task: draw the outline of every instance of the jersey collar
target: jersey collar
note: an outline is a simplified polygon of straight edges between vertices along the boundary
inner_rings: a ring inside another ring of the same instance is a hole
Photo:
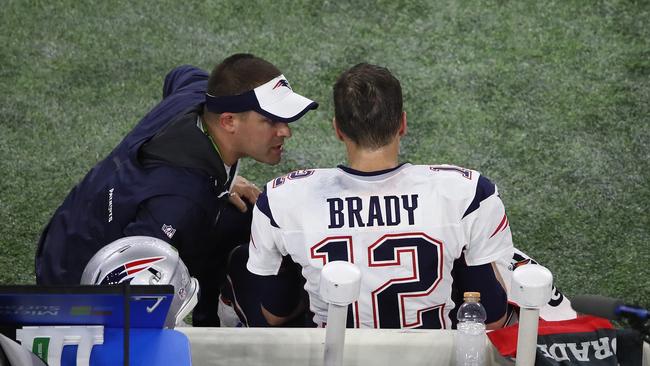
[[[360,176],[377,176],[389,173],[395,171],[399,169],[406,164],[408,163],[406,162],[400,164],[393,168],[383,170],[367,172],[360,171],[343,165],[338,165],[338,168],[344,171],[349,174]]]

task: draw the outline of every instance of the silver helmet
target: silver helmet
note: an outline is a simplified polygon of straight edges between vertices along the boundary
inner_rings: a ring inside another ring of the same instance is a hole
[[[165,326],[171,328],[180,323],[196,305],[198,299],[199,285],[197,280],[191,277],[187,268],[180,258],[177,251],[169,244],[162,240],[153,237],[141,236],[131,236],[119,239],[105,246],[93,256],[86,266],[81,279],[81,284],[105,285],[127,282],[134,285],[163,285],[170,284],[174,286],[175,293],[165,321]]]

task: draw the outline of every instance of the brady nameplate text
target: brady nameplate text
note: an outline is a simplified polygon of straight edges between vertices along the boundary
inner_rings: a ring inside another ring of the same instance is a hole
[[[371,196],[366,200],[356,196],[347,197],[327,198],[326,200],[329,206],[330,220],[328,228],[341,228],[345,226],[349,227],[394,226],[400,225],[403,220],[408,220],[408,225],[414,225],[414,213],[418,206],[418,194],[411,194],[409,195],[403,195]]]

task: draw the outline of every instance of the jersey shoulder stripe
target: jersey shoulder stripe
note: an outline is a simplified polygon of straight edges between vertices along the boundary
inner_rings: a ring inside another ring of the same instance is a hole
[[[479,176],[474,197],[472,201],[463,215],[463,218],[470,214],[480,207],[481,202],[491,196],[495,193],[496,189],[495,185],[487,178],[481,175]]]
[[[279,226],[276,222],[274,218],[269,205],[267,191],[265,186],[264,190],[259,196],[256,203],[257,208],[270,220],[271,225],[277,228],[279,228]]]

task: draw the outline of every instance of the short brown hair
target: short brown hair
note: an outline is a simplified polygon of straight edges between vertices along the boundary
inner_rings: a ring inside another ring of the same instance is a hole
[[[386,68],[361,62],[340,75],[333,89],[336,124],[344,134],[361,147],[375,149],[387,145],[399,130],[403,108],[402,93],[400,82]]]
[[[238,95],[250,90],[280,75],[281,71],[277,67],[265,60],[251,54],[243,53],[239,53],[231,56],[225,59],[213,69],[208,80],[207,92],[213,96],[225,96]]]

